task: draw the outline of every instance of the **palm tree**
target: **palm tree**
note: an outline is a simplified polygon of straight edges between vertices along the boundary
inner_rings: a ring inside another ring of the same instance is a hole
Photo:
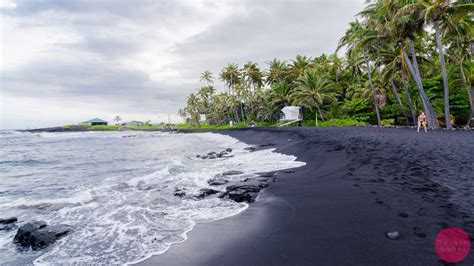
[[[415,1],[412,3],[405,6],[404,8],[419,15],[419,17],[423,18],[425,24],[431,23],[435,30],[436,43],[440,61],[442,74],[444,91],[445,119],[445,124],[448,129],[452,128],[450,115],[449,94],[447,74],[446,65],[441,37],[440,26],[440,22],[444,19],[444,15],[447,10],[454,7],[451,4],[449,0],[422,0],[420,1]]]
[[[286,62],[278,60],[279,59],[273,59],[272,61],[268,62],[269,68],[267,72],[265,72],[266,79],[265,82],[269,85],[273,85],[273,84],[282,82],[283,80],[287,78],[288,67],[287,66]]]
[[[206,82],[208,87],[215,82],[212,80],[214,79],[211,72],[207,70],[201,73],[201,75],[200,82],[204,81]]]
[[[285,82],[281,82],[273,85],[270,90],[269,94],[271,97],[269,101],[276,109],[281,110],[283,107],[291,105],[291,95],[294,89],[289,83]]]
[[[467,59],[468,62],[469,60],[471,44],[472,39],[474,39],[474,31],[472,19],[465,15],[462,9],[456,9],[456,12],[447,12],[444,16],[441,26],[442,35],[444,39],[447,39],[454,43],[456,47],[455,55],[459,69],[460,75],[467,93],[471,110],[468,123],[474,114],[474,101],[471,90],[471,85],[466,77],[464,70],[464,66],[463,62]]]
[[[424,89],[421,76],[416,53],[415,50],[414,39],[417,34],[420,35],[423,30],[423,21],[419,21],[419,14],[409,7],[411,1],[390,1],[393,10],[393,17],[390,13],[390,20],[384,25],[388,26],[388,36],[393,38],[398,44],[404,59],[404,63],[408,69],[416,84],[423,104],[424,110],[427,116],[428,124],[429,128],[438,128],[439,126],[436,116],[436,114]],[[405,41],[408,40],[409,48],[411,55],[411,61],[405,49]]]
[[[292,95],[293,103],[306,108],[312,110],[316,109],[320,116],[323,121],[324,117],[321,108],[325,101],[334,101],[335,99],[333,91],[334,86],[330,81],[326,75],[319,74],[313,69],[308,69],[298,80],[298,86]]]
[[[350,54],[362,54],[367,70],[367,74],[369,79],[369,83],[372,90],[372,100],[375,108],[377,121],[378,126],[381,126],[381,118],[379,109],[379,105],[377,103],[377,92],[374,85],[372,78],[372,72],[367,54],[368,51],[376,50],[378,48],[376,46],[377,36],[376,32],[363,25],[358,21],[350,23],[350,28],[346,32],[344,36],[340,40],[338,49],[344,46],[348,46],[347,51]]]
[[[224,81],[228,88],[230,93],[234,94],[234,87],[235,85],[240,83],[241,75],[238,65],[234,63],[230,64],[229,64],[221,71],[220,78],[223,82]]]
[[[295,60],[293,60],[291,64],[289,66],[289,73],[292,77],[294,81],[303,75],[307,69],[309,69],[312,65],[310,61],[311,59],[305,56],[297,55]]]
[[[251,88],[253,93],[255,92],[257,88],[259,88],[263,86],[263,75],[259,68],[257,64],[252,62],[249,62],[243,66],[243,76],[249,89]]]

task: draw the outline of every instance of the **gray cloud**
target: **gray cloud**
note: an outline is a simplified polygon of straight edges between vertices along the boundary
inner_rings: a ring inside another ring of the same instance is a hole
[[[58,100],[73,97],[78,101],[86,102],[107,99],[102,105],[120,105],[124,112],[174,114],[185,102],[186,94],[199,87],[199,74],[208,68],[216,75],[228,63],[234,62],[241,65],[250,60],[258,63],[263,68],[266,62],[274,58],[289,60],[299,54],[311,56],[334,52],[338,41],[348,23],[363,6],[364,0],[314,1],[226,1],[231,11],[224,17],[217,20],[190,37],[174,40],[171,47],[162,47],[159,54],[155,54],[154,47],[167,43],[174,32],[180,32],[199,22],[209,20],[210,13],[205,10],[220,12],[216,2],[206,1],[203,8],[197,10],[190,0],[168,1],[141,0],[133,1],[119,0],[83,1],[37,0],[16,0],[16,7],[0,10],[1,16],[16,21],[15,30],[21,31],[32,29],[54,36],[51,27],[62,27],[67,33],[78,37],[73,41],[59,41],[50,45],[48,50],[42,52],[40,57],[29,60],[25,64],[1,70],[2,94],[13,101],[25,97],[34,97],[40,100],[54,99]],[[165,62],[151,72],[136,66],[132,63],[138,55],[149,55],[152,63]],[[173,72],[171,76],[161,75],[166,72]],[[30,112],[27,108],[21,112]]]

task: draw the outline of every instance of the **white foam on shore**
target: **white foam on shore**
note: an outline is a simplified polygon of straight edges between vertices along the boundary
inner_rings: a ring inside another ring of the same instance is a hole
[[[296,161],[296,157],[277,153],[272,149],[261,150],[252,152],[243,149],[248,145],[232,137],[210,133],[182,134],[154,134],[160,136],[156,141],[175,143],[179,142],[183,145],[170,145],[171,149],[179,149],[178,153],[166,157],[162,165],[149,174],[118,179],[106,178],[101,184],[87,190],[77,192],[69,197],[46,199],[31,201],[20,199],[13,201],[11,205],[33,207],[43,204],[65,205],[41,218],[50,223],[70,224],[74,229],[72,233],[59,241],[33,262],[37,264],[45,265],[56,264],[133,264],[167,251],[172,244],[186,241],[188,232],[198,223],[214,221],[235,215],[246,209],[248,205],[218,198],[214,195],[198,201],[192,197],[179,198],[174,195],[176,188],[183,189],[187,195],[193,195],[203,188],[209,188],[207,180],[228,170],[240,170],[245,174],[228,177],[235,181],[254,176],[259,172],[269,172],[302,166],[306,163]],[[232,147],[232,157],[207,160],[196,158],[196,154],[205,154],[212,151],[218,152]],[[202,148],[186,145],[191,140],[195,143],[203,143]],[[118,137],[127,133],[111,134]],[[82,133],[70,137],[83,137]]]
[[[33,200],[29,200],[24,198],[21,198],[10,203],[4,205],[9,206],[19,207],[26,206],[33,206],[31,207],[47,204],[81,204],[89,202],[93,200],[93,198],[90,192],[91,191],[84,191],[73,195],[69,197],[62,198],[44,199],[39,200],[37,199]]]

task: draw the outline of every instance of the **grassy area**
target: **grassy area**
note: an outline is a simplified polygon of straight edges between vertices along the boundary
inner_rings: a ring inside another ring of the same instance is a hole
[[[94,126],[90,126],[86,128],[88,128],[88,130],[97,131],[115,131],[119,129],[119,127],[115,125],[98,125]]]
[[[161,126],[149,125],[144,125],[142,126],[127,126],[121,127],[121,129],[126,130],[126,129],[135,130],[159,130],[163,128]]]
[[[109,125],[105,126],[103,125],[91,126],[71,125],[67,125],[62,128],[69,129],[80,129],[94,131],[107,131],[130,130],[158,130],[162,129],[161,126],[150,125],[138,126],[123,126]],[[367,123],[350,118],[346,119],[332,119],[324,121],[318,121],[318,127],[340,126],[363,125],[367,125]],[[177,124],[174,128],[182,130],[222,130],[230,128],[228,124],[224,125],[207,125],[205,122],[200,125],[191,125],[183,123],[184,124]],[[259,127],[276,127],[279,125],[275,123],[263,122],[258,122],[256,126]],[[250,123],[244,122],[239,122],[235,124],[234,128],[241,128],[250,127]],[[316,126],[314,120],[307,120],[303,121],[302,125],[312,127]],[[295,123],[288,126],[299,126]],[[388,121],[387,119],[386,123],[389,124],[394,121]]]
[[[362,125],[366,125],[369,123],[362,122],[351,118],[347,118],[345,119],[332,119],[324,121],[318,121],[318,126],[321,127],[328,127],[333,126],[340,127],[345,126]],[[303,124],[305,126],[315,126],[315,121],[310,121],[309,119],[308,121],[304,121]]]
[[[228,129],[230,128],[228,124],[224,125],[208,125],[204,123],[200,125],[196,125],[192,126],[188,124],[182,123],[184,124],[179,124],[175,127],[178,129],[187,130],[185,129],[206,130],[219,130]],[[257,127],[274,127],[278,125],[266,122],[259,122],[258,124],[257,122]],[[249,123],[245,122],[238,122],[237,124],[236,122],[234,128],[241,128],[250,127]]]

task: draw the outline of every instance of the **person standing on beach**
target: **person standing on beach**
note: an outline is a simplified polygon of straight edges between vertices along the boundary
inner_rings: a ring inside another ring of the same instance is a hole
[[[418,125],[417,132],[421,131],[420,130],[420,128],[422,125],[426,134],[427,131],[427,117],[424,112],[420,112],[422,113],[418,116]]]

